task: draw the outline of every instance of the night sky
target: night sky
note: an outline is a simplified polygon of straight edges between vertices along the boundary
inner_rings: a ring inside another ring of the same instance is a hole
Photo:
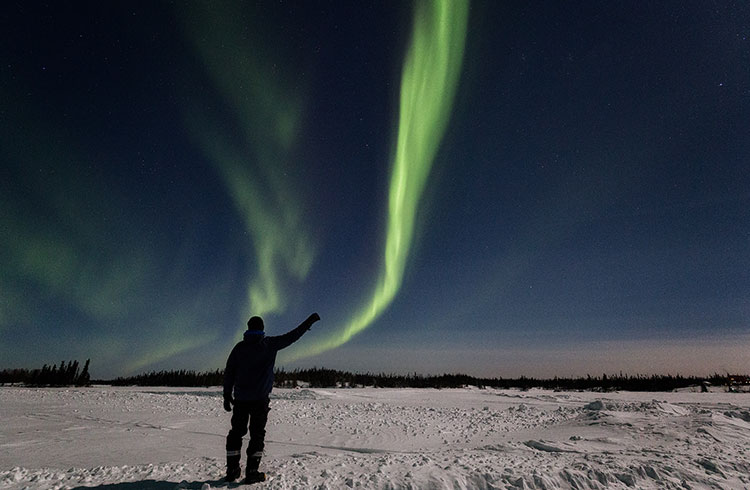
[[[38,367],[63,360],[92,358],[92,376],[108,377],[161,369],[219,369],[253,313],[264,317],[268,334],[283,334],[316,310],[323,320],[280,357],[277,365],[379,372],[462,373],[491,376],[563,376],[605,372],[707,374],[750,369],[750,4],[743,1],[419,2],[359,1],[289,2],[8,2],[0,16],[0,367]]]

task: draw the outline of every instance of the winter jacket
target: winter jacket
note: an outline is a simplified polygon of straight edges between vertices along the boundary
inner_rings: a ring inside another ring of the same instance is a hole
[[[298,340],[311,326],[313,322],[308,319],[293,330],[283,335],[265,337],[262,331],[246,331],[243,340],[236,344],[228,358],[224,374],[224,398],[233,396],[235,400],[246,401],[267,399],[273,387],[275,361],[277,352]]]

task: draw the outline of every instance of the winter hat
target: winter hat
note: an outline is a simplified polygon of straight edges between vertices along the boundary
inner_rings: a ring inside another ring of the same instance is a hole
[[[262,318],[258,316],[253,316],[248,320],[247,324],[248,330],[258,331],[260,332],[264,331],[264,324]]]

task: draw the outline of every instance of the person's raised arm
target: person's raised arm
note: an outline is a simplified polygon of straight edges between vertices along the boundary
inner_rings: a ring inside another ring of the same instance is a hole
[[[313,313],[297,327],[291,331],[283,335],[277,337],[273,337],[276,349],[280,350],[287,347],[298,340],[307,330],[309,330],[314,323],[320,320],[318,313]]]

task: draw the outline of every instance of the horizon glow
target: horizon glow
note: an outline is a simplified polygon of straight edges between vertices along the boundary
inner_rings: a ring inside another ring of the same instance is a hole
[[[468,17],[468,1],[439,0],[434,2],[416,2],[411,40],[405,56],[401,81],[398,133],[396,151],[392,166],[389,193],[387,226],[382,270],[372,295],[346,324],[324,339],[309,343],[285,357],[286,361],[312,356],[342,345],[367,327],[385,311],[400,289],[412,244],[415,223],[420,201],[436,155],[449,120],[462,62]]]

